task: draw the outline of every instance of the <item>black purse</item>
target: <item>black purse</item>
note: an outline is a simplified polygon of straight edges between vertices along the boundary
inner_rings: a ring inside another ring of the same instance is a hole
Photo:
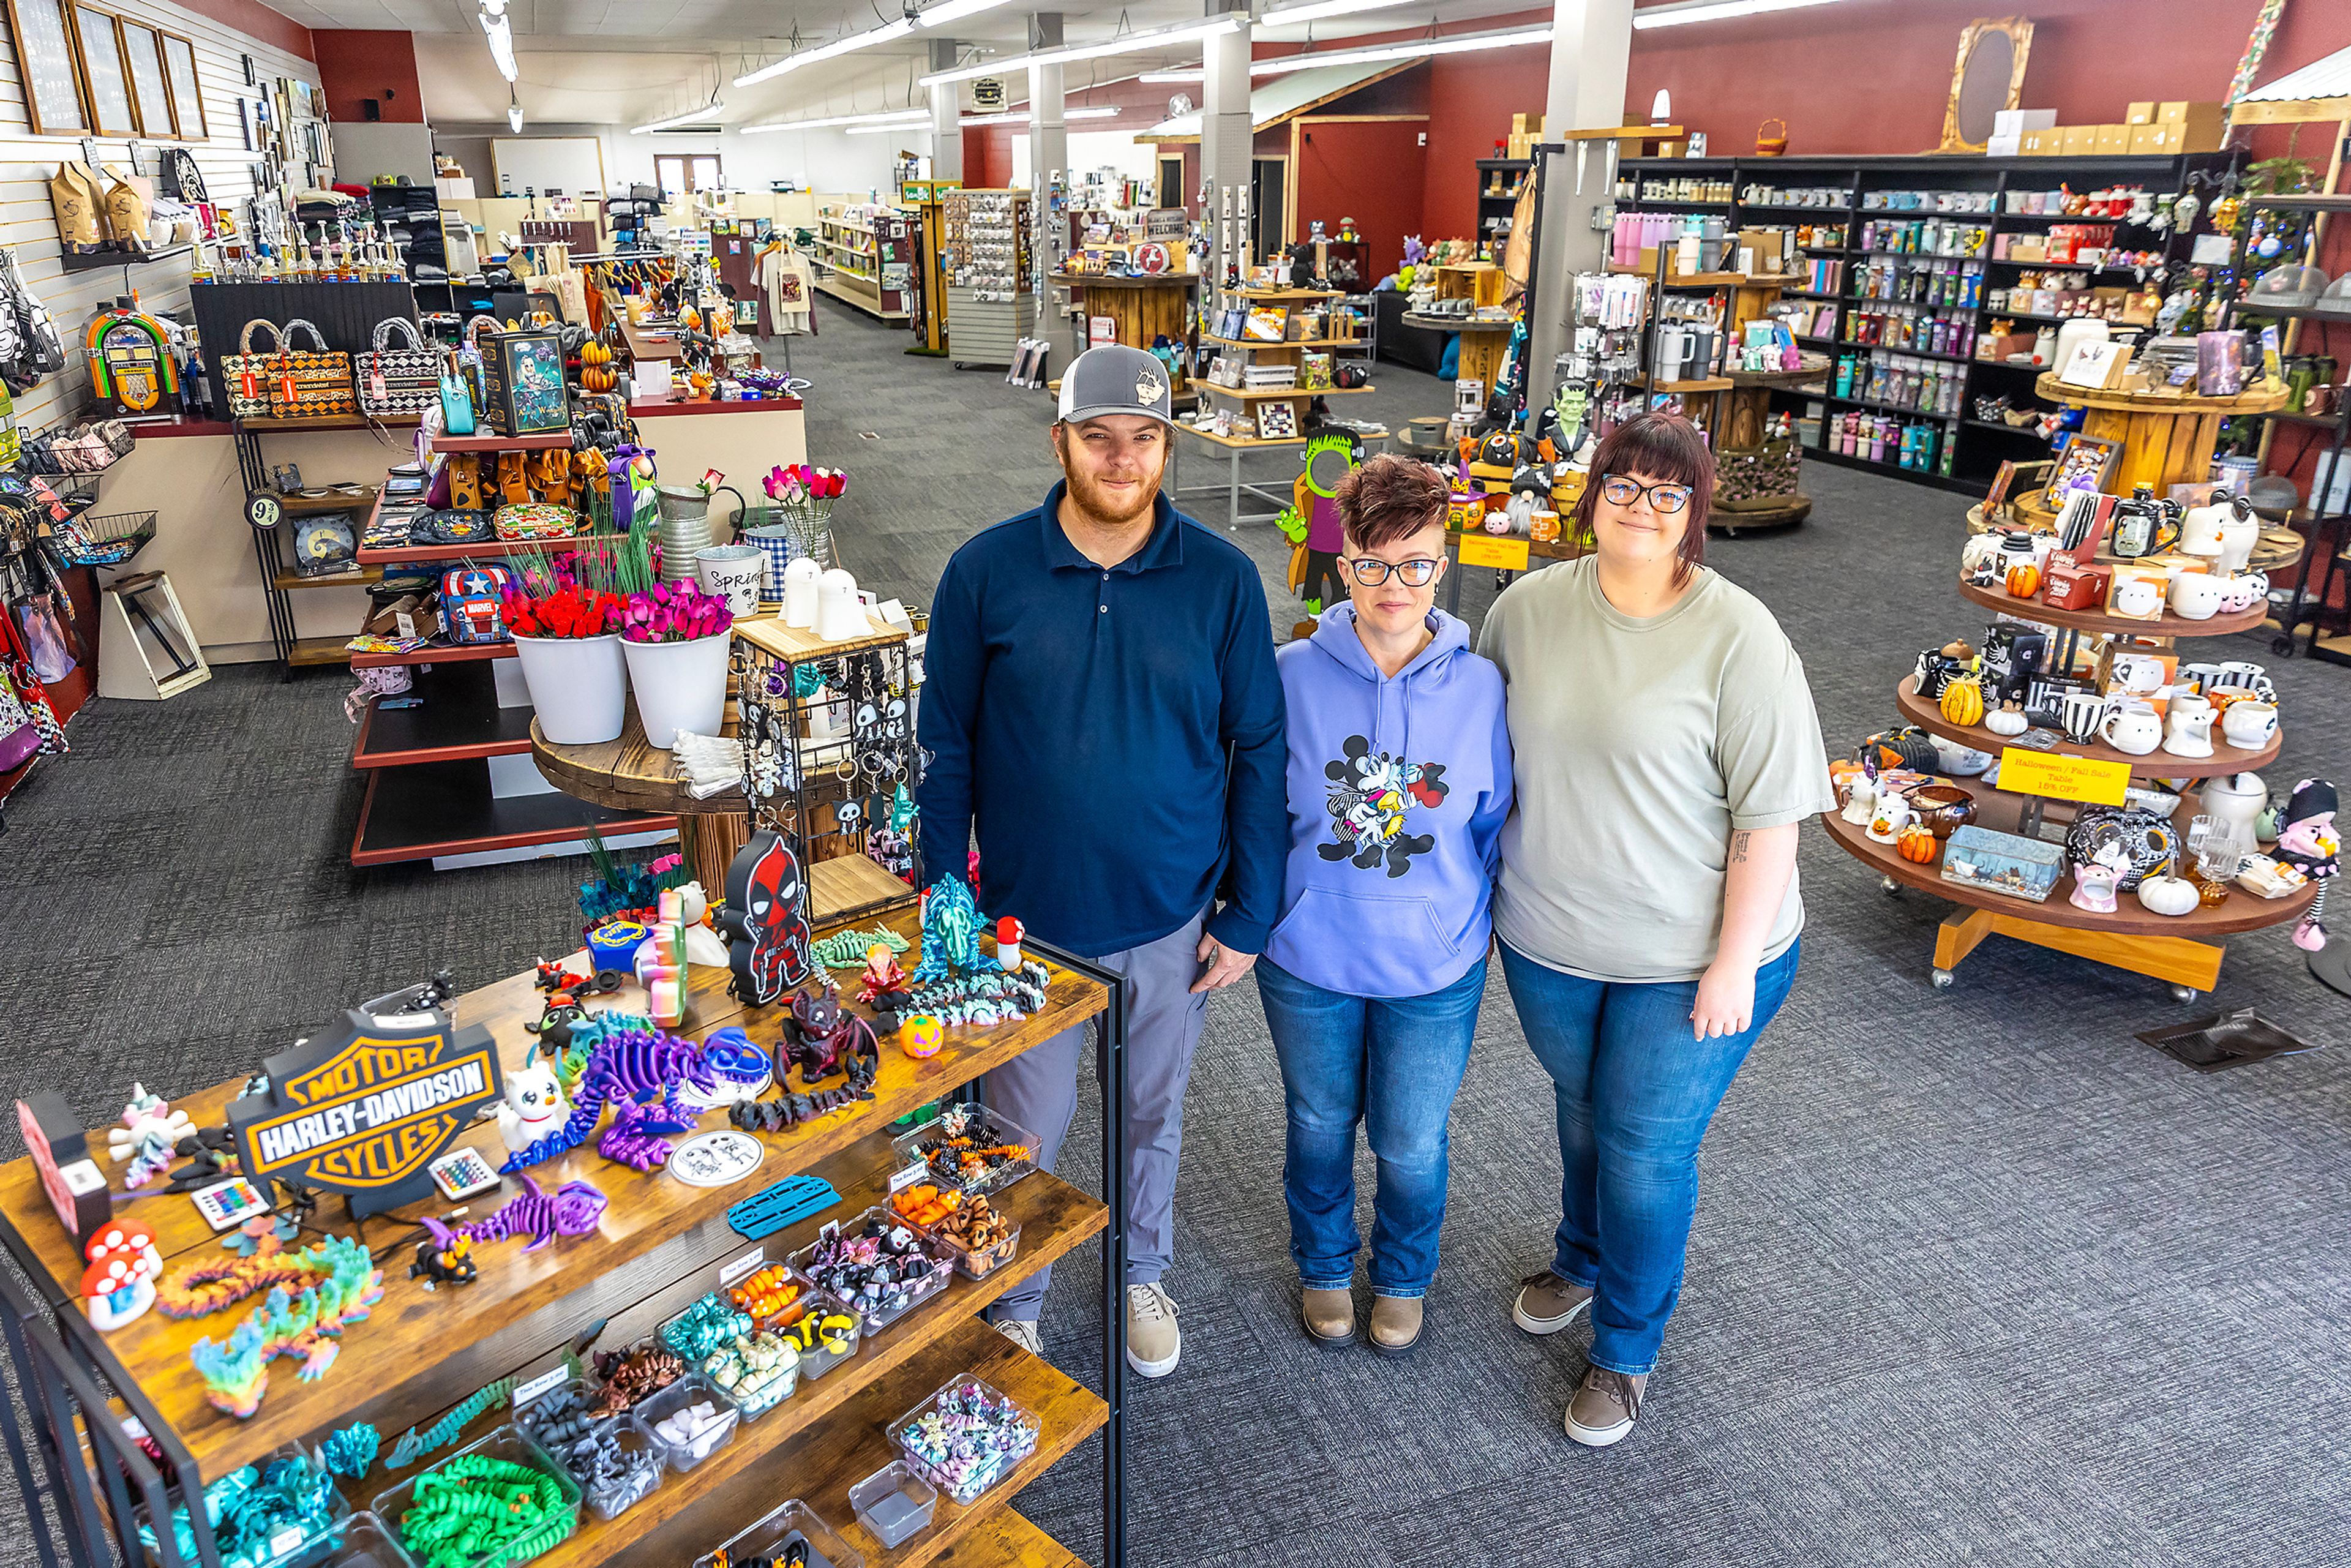
[[[411,532],[412,538],[419,542],[440,545],[461,545],[486,542],[494,538],[489,514],[481,509],[450,508],[434,510],[423,516]]]

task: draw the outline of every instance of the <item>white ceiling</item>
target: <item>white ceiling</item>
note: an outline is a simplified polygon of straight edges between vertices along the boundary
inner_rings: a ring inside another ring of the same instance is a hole
[[[727,126],[922,104],[925,96],[914,79],[928,68],[928,40],[918,37],[859,51],[742,89],[731,78],[787,53],[795,26],[804,47],[871,27],[899,14],[891,0],[509,0],[520,78],[514,88],[528,122],[630,125],[693,110],[708,101],[715,82],[726,107],[714,119]],[[437,124],[503,121],[509,95],[475,20],[475,0],[268,0],[273,7],[306,27],[413,30],[427,117]],[[1205,13],[1200,0],[1082,0],[1061,7],[1067,42],[1079,43],[1195,20]],[[1527,6],[1526,0],[1430,0],[1312,25],[1316,40],[1422,27],[1439,17],[1448,26]],[[1026,49],[1030,5],[1015,1],[947,28],[959,42],[1008,58]],[[1091,60],[1068,68],[1068,91],[1159,68],[1198,64],[1199,45]],[[1259,28],[1259,37],[1301,39],[1308,30]],[[1013,100],[1025,99],[1027,84],[1017,76],[1005,83]]]

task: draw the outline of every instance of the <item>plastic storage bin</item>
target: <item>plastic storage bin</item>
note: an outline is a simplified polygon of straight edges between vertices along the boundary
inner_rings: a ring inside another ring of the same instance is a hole
[[[730,1563],[757,1556],[774,1557],[786,1552],[796,1540],[806,1542],[808,1552],[807,1568],[863,1568],[862,1556],[846,1544],[805,1502],[796,1499],[787,1502],[748,1528],[725,1542],[717,1552],[697,1558],[693,1568],[713,1568],[722,1553]]]
[[[578,1414],[584,1414],[584,1406],[597,1386],[587,1379],[576,1377],[534,1399],[515,1413],[514,1423],[522,1433],[553,1454],[561,1443],[563,1427]],[[587,1417],[597,1425],[619,1418],[619,1413]]]
[[[839,1338],[837,1349],[827,1349],[827,1340],[820,1334],[811,1333],[800,1351],[799,1375],[804,1380],[819,1379],[835,1366],[855,1355],[862,1333],[862,1316],[829,1292],[817,1290],[808,1299],[810,1303],[810,1316],[820,1321],[828,1316],[847,1318],[851,1326],[846,1335]],[[794,1332],[795,1343],[799,1343],[799,1333]]]
[[[666,1468],[666,1448],[633,1415],[614,1416],[596,1423],[589,1433],[566,1444],[548,1446],[549,1452],[580,1487],[586,1505],[608,1523],[658,1489]]]
[[[322,1568],[415,1568],[414,1560],[401,1545],[394,1535],[372,1511],[362,1511],[350,1516],[329,1533],[330,1553],[321,1560]]]
[[[946,1232],[946,1221],[926,1224],[901,1215],[900,1219],[924,1234],[936,1249],[951,1259],[957,1271],[973,1280],[983,1279],[1017,1256],[1021,1227],[1014,1224],[999,1240],[978,1249],[967,1248]],[[966,1200],[985,1199],[986,1195],[972,1195]]]
[[[251,1568],[304,1568],[328,1560],[335,1545],[335,1528],[350,1515],[350,1505],[340,1489],[329,1483],[327,1488],[330,1525],[310,1532],[292,1529],[279,1533],[269,1544],[268,1554],[251,1558]],[[136,1530],[147,1562],[160,1565],[163,1560],[148,1506],[141,1502],[135,1513]],[[273,1450],[248,1468],[264,1472],[276,1464],[290,1461],[300,1462],[314,1472],[317,1469],[301,1445],[288,1443]],[[183,1564],[196,1563],[192,1528],[175,1531],[175,1545]],[[225,1499],[222,1479],[215,1479],[205,1487],[207,1495]],[[173,1488],[170,1492],[175,1521],[183,1505],[181,1489]]]
[[[661,1447],[670,1468],[681,1473],[690,1470],[731,1439],[742,1417],[739,1409],[723,1394],[697,1375],[681,1379],[639,1405],[633,1415]],[[707,1425],[684,1434],[674,1426],[664,1431],[665,1425],[692,1406],[704,1404],[713,1406],[713,1417]]]
[[[849,1497],[859,1522],[886,1549],[892,1549],[931,1525],[935,1512],[937,1489],[913,1472],[904,1460],[896,1460],[851,1488]]]
[[[790,1396],[796,1388],[799,1374],[799,1360],[797,1343],[773,1332],[756,1332],[751,1335],[718,1348],[700,1364],[700,1375],[739,1409],[745,1421],[753,1421]]]
[[[853,1287],[836,1275],[837,1265],[819,1265],[814,1260],[825,1243],[822,1238],[789,1256],[792,1266],[861,1317],[864,1333],[870,1334],[885,1328],[941,1291],[953,1276],[953,1265],[944,1250],[934,1248],[921,1230],[898,1219],[884,1207],[875,1207],[838,1226],[840,1235],[852,1239],[862,1236],[870,1226],[879,1224],[886,1228],[902,1229],[914,1238],[920,1254],[937,1265],[920,1280],[901,1281],[905,1293],[890,1305],[866,1306],[857,1302]]]
[[[929,1167],[928,1181],[967,1193],[993,1193],[1003,1189],[1036,1169],[1035,1157],[1041,1143],[1037,1135],[992,1109],[973,1105],[957,1105],[945,1109],[937,1118],[896,1137],[893,1145],[900,1168],[921,1161]],[[1008,1145],[1026,1145],[1029,1155],[968,1176],[962,1175],[950,1164],[945,1168],[931,1161],[925,1146],[959,1136],[970,1136],[978,1147]]]
[[[413,1503],[418,1485],[427,1476],[444,1469],[463,1457],[478,1455],[527,1467],[551,1477],[559,1495],[559,1531],[551,1524],[535,1536],[542,1552],[569,1538],[576,1531],[582,1493],[567,1470],[512,1424],[503,1426],[375,1497],[370,1509],[415,1557],[423,1555],[408,1547],[402,1525]],[[517,1554],[509,1544],[468,1560],[473,1564],[486,1564],[496,1559],[507,1568],[538,1554],[537,1551]]]
[[[1036,1448],[1041,1424],[1036,1416],[983,1381],[967,1375],[956,1378],[892,1423],[886,1435],[913,1472],[967,1507],[1008,1476]],[[923,1442],[921,1422],[932,1413],[967,1406],[976,1400],[985,1400],[989,1406],[1005,1412],[1004,1435],[980,1450],[967,1454],[941,1454]]]

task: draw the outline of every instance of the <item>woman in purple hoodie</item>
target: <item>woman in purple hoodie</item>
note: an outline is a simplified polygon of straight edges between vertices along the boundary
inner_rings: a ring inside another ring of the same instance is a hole
[[[1351,598],[1322,612],[1314,633],[1277,652],[1289,716],[1287,772],[1290,831],[1281,915],[1257,966],[1258,985],[1282,1070],[1287,1099],[1286,1193],[1308,1336],[1328,1348],[1345,1347],[1357,1334],[1351,1285],[1362,1240],[1354,1220],[1354,1132],[1364,1124],[1377,1165],[1369,1343],[1380,1354],[1403,1354],[1417,1342],[1436,1264],[1447,1183],[1447,1118],[1469,1057],[1484,983],[1499,833],[1512,800],[1511,755],[1499,670],[1469,649],[1466,623],[1433,607],[1444,569],[1447,487],[1431,467],[1390,454],[1345,476],[1335,495],[1345,533],[1340,571]]]

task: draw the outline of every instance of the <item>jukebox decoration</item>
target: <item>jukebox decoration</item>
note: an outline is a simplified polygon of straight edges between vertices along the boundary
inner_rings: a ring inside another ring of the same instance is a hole
[[[94,394],[131,415],[169,412],[176,407],[181,390],[168,329],[154,318],[138,309],[134,300],[126,296],[100,308],[86,332],[86,345]]]

